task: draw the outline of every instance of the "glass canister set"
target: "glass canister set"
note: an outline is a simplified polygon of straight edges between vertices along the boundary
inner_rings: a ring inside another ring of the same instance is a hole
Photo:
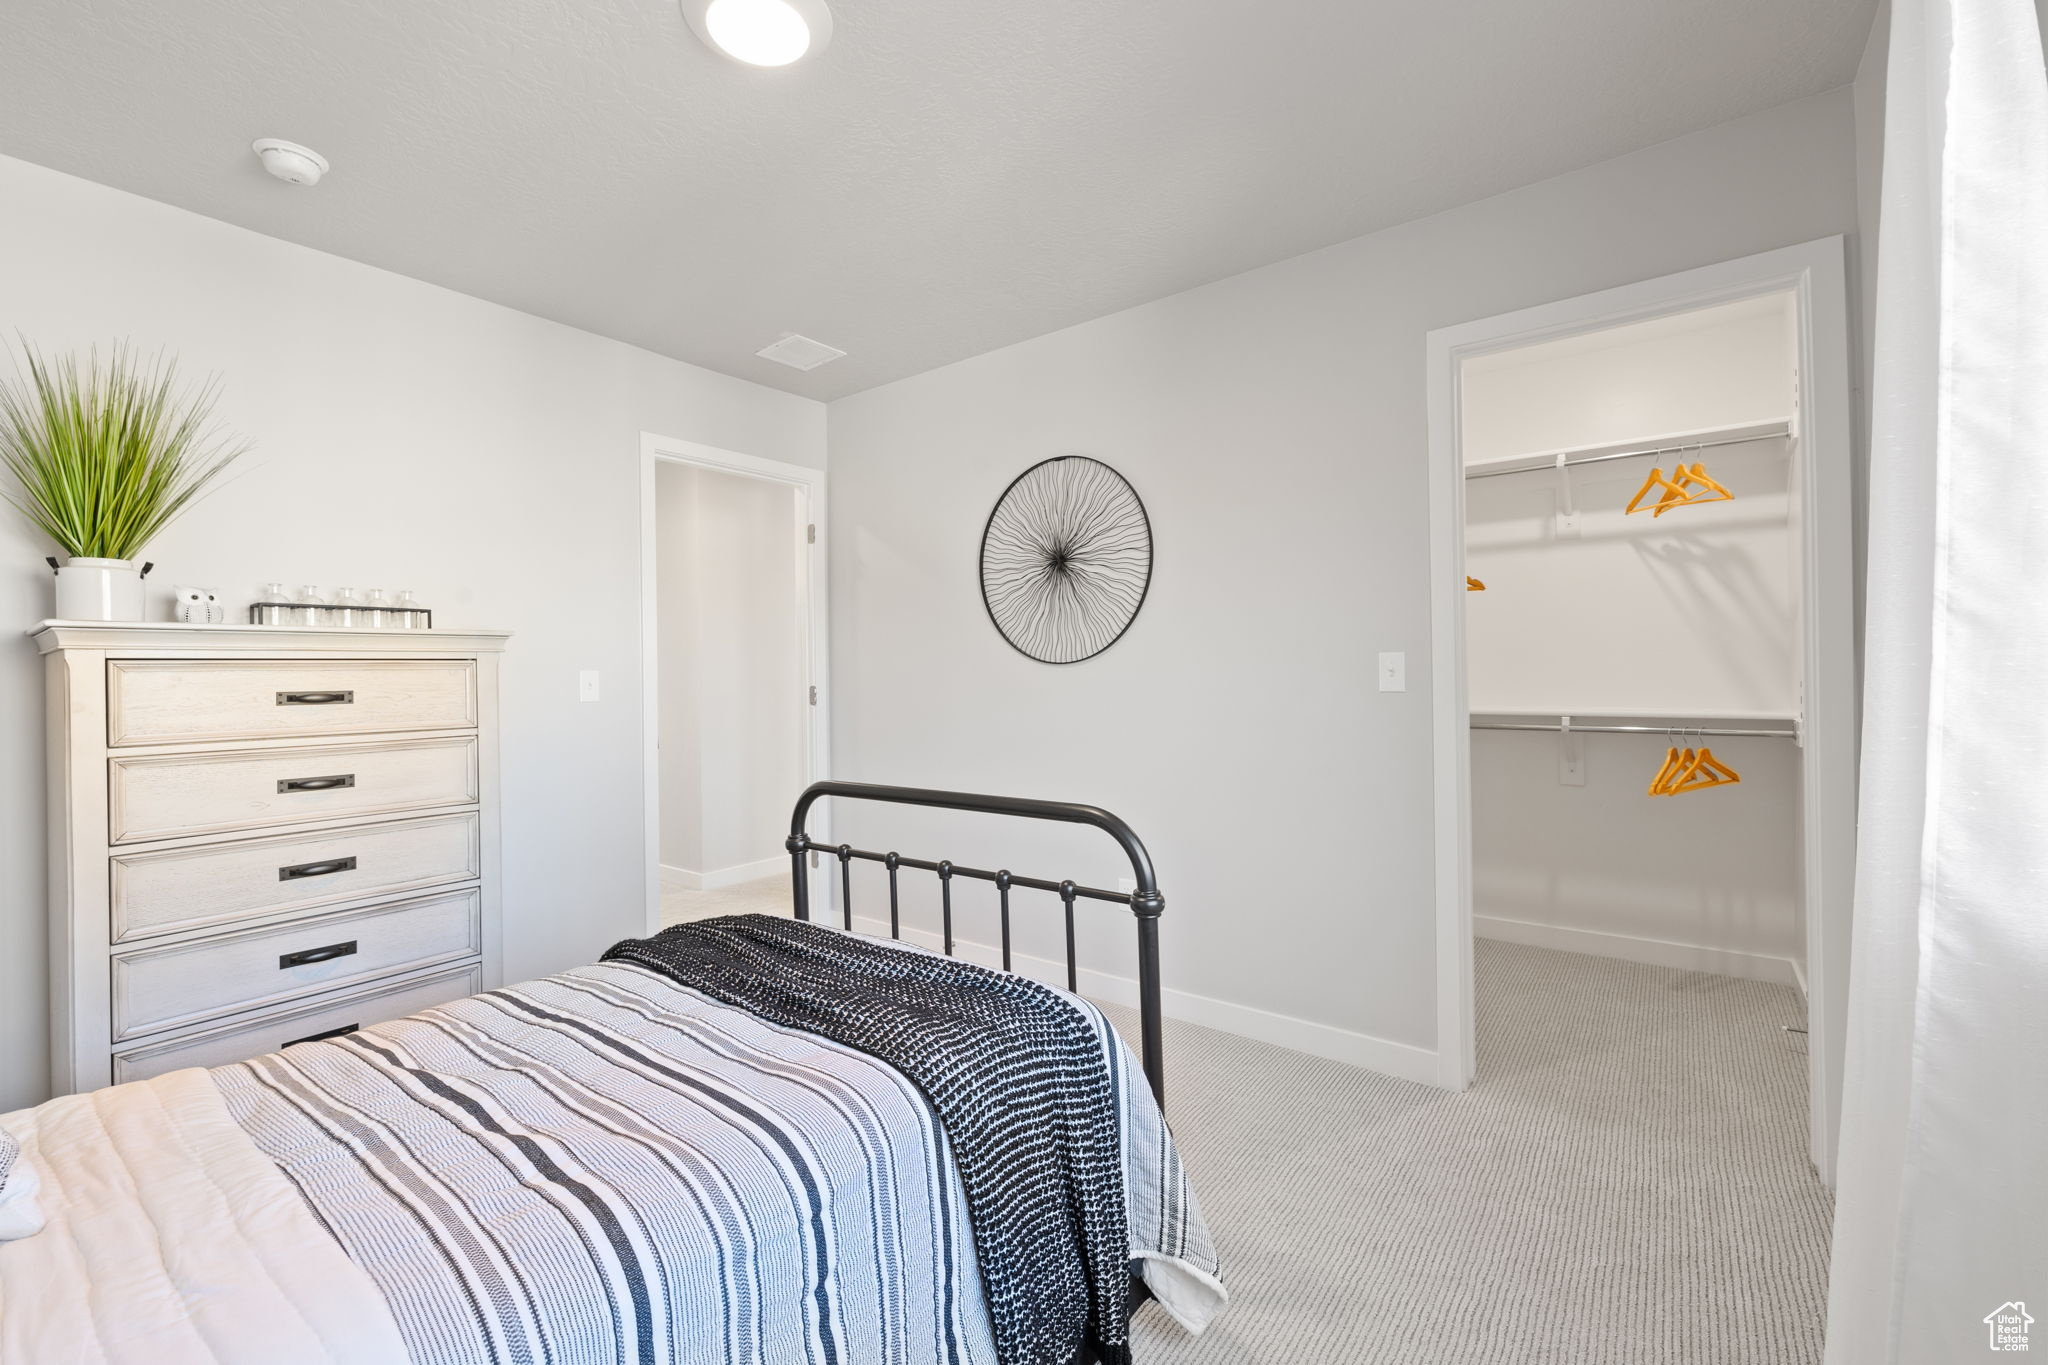
[[[283,583],[266,584],[264,598],[250,605],[250,620],[257,625],[285,625],[375,629],[429,629],[432,625],[431,611],[417,601],[411,590],[401,590],[394,601],[387,598],[382,588],[371,588],[360,598],[351,587],[338,587],[332,600],[320,596],[316,585],[304,585],[296,597],[287,597]]]

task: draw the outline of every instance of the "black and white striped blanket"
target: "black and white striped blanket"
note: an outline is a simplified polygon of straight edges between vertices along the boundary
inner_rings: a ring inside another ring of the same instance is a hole
[[[625,940],[602,959],[635,963],[776,1023],[822,1035],[886,1062],[911,1080],[932,1104],[951,1141],[963,1186],[1002,1365],[1062,1365],[1090,1359],[1120,1365],[1128,1359],[1129,1253],[1116,1096],[1101,1041],[1084,1013],[1068,998],[1030,979],[789,919],[748,914],[676,925],[651,938]]]
[[[999,1365],[964,1189],[948,1133],[916,1086],[891,1065],[819,1035],[781,1026],[641,967],[613,961],[481,995],[332,1041],[307,1044],[210,1073],[236,1122],[279,1167],[389,1304],[413,1365],[668,1365]],[[1080,1004],[1108,1069],[1118,1109],[1129,1252],[1166,1308],[1197,1329],[1223,1302],[1213,1248],[1142,1074],[1096,1010]]]

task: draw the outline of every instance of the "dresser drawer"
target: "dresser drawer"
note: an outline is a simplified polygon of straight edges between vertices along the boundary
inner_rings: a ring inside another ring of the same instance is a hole
[[[244,751],[151,757],[116,757],[109,760],[109,840],[116,844],[207,833],[258,829],[322,820],[474,803],[478,798],[478,745],[474,736],[345,745],[280,747]]]
[[[449,971],[373,986],[336,999],[266,1013],[257,1022],[238,1021],[229,1026],[121,1052],[114,1057],[113,1079],[116,1083],[143,1079],[183,1068],[222,1066],[326,1035],[334,1035],[417,1013],[482,990],[481,968],[472,964]]]
[[[255,739],[474,727],[477,723],[476,665],[473,660],[114,660],[107,662],[108,743],[112,747],[178,742]]]
[[[156,852],[117,854],[111,860],[111,930],[117,942],[384,895],[395,895],[478,878],[481,874],[480,816],[473,810],[453,814],[375,823],[338,830],[250,839]]]
[[[164,947],[116,954],[112,960],[113,1022],[115,1040],[281,1003],[290,999],[480,952],[480,891],[470,890]]]

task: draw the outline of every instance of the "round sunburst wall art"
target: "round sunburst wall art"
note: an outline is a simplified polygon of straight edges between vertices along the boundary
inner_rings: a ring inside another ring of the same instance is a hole
[[[1152,540],[1145,508],[1132,486],[1107,464],[1082,456],[1059,456],[1030,467],[1008,486],[992,511],[984,531],[980,559],[981,590],[989,617],[1005,640],[1026,656],[1051,664],[1077,663],[1105,651],[1131,626],[1147,594],[1152,562]]]

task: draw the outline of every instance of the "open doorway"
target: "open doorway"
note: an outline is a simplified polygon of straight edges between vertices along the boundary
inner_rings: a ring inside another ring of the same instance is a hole
[[[817,529],[823,492],[822,472],[650,436],[644,445],[644,576],[647,666],[649,926],[735,913],[788,913],[791,887],[783,841],[793,801],[808,783],[824,775],[825,740],[819,694],[824,653]]]
[[[1431,334],[1437,585],[1441,1048],[1450,1085],[1485,1079],[1473,1043],[1489,992],[1518,991],[1543,1017],[1587,1014],[1559,1031],[1615,1056],[1637,1054],[1672,1074],[1725,1067],[1729,1093],[1750,1102],[1778,1071],[1791,1079],[1776,1090],[1823,1181],[1833,1178],[1854,822],[1853,669],[1846,335],[1840,243],[1829,240]]]

